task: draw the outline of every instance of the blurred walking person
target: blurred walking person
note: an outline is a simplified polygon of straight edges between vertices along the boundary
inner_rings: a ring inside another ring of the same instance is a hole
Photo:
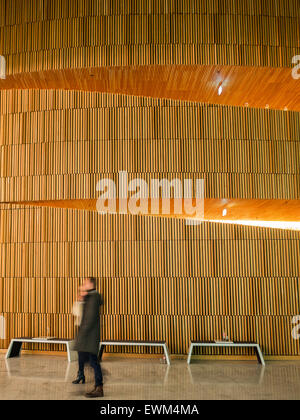
[[[75,384],[85,383],[84,367],[86,363],[89,362],[94,371],[95,379],[95,387],[92,391],[85,394],[86,398],[99,398],[104,396],[103,389],[103,377],[101,367],[98,358],[100,339],[100,307],[103,302],[101,297],[96,288],[96,279],[93,277],[89,277],[81,288],[81,298],[83,303],[82,308],[82,316],[77,337],[75,341],[74,349],[78,351],[78,361],[79,367],[77,379],[72,383]]]

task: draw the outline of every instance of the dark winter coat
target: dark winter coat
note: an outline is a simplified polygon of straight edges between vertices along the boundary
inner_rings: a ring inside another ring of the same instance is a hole
[[[85,298],[84,303],[83,309],[82,320],[79,328],[78,335],[75,341],[74,349],[80,352],[84,352],[91,353],[97,355],[99,351],[100,335],[100,307],[103,303],[100,294],[95,290],[89,292]]]

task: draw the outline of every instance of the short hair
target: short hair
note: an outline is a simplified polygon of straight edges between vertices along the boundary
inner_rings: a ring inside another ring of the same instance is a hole
[[[91,284],[92,284],[95,289],[96,287],[97,279],[94,277],[89,277],[89,280]]]

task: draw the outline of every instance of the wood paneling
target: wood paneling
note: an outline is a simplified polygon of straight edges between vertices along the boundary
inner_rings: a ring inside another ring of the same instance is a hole
[[[98,197],[96,189],[97,182],[104,176],[117,180],[119,171],[128,171],[129,179],[142,178],[149,183],[152,178],[205,179],[205,198],[217,199],[299,200],[300,196],[300,179],[299,162],[300,150],[299,113],[204,105],[195,103],[94,93],[59,91],[6,91],[1,93],[0,126],[1,161],[0,198],[2,202],[45,201],[94,199]]]
[[[204,199],[204,221],[223,220],[224,222],[229,221],[259,221],[300,222],[300,200],[260,200],[226,199]],[[28,202],[17,202],[13,204],[18,205],[36,207],[46,207],[85,210],[97,212],[97,199],[87,199],[85,200],[36,201]],[[175,199],[170,198],[170,213],[164,212],[161,198],[158,199],[159,205],[159,210],[158,217],[167,217],[183,219],[193,219],[197,216],[192,216],[185,213],[183,205],[182,207],[182,213],[174,213],[174,208],[179,209],[174,203]],[[147,215],[154,215],[151,208],[151,200],[149,197],[148,204],[148,211]],[[116,213],[119,214],[120,208],[118,199],[116,199]],[[99,199],[103,206],[107,206],[106,200]],[[192,199],[193,206],[196,206],[196,200]],[[227,210],[226,216],[223,216],[223,210]]]
[[[238,65],[256,66],[291,67],[291,58],[299,52],[299,5],[297,0],[273,1],[275,0],[237,0],[224,1],[190,0],[186,2],[181,0],[152,0],[111,1],[95,0],[91,1],[75,0],[27,0],[24,4],[19,0],[0,0],[0,50],[2,55],[6,56],[8,74],[59,69],[114,66],[167,65]]]
[[[204,178],[206,203],[212,216],[217,216],[225,201],[235,216],[264,213],[265,217],[298,217],[298,201],[300,197],[299,144],[299,113],[249,108],[260,107],[299,109],[299,87],[291,76],[291,58],[299,52],[299,0],[184,1],[136,0],[125,1],[87,0],[0,0],[0,52],[7,60],[7,80],[1,83],[0,102],[0,312],[6,319],[8,336],[0,345],[4,349],[12,336],[51,335],[71,339],[75,332],[71,309],[79,285],[87,275],[97,276],[104,299],[102,334],[106,339],[166,339],[173,354],[186,353],[190,340],[208,340],[220,338],[224,329],[233,340],[258,341],[267,355],[300,355],[299,341],[292,339],[292,318],[299,313],[300,232],[212,223],[190,226],[180,219],[116,215],[100,216],[92,210],[97,196],[96,183],[104,176],[116,179],[120,170],[128,171],[130,179],[140,177],[148,181],[154,178]],[[224,79],[224,94],[217,98],[217,68]],[[50,206],[58,204],[67,208],[35,207],[31,204]],[[127,95],[156,95],[158,99]],[[220,106],[228,103],[250,107]],[[58,89],[81,89],[81,92]],[[202,101],[218,103],[212,106]]]
[[[300,232],[205,223],[199,226],[187,226],[181,220],[147,218],[132,216],[100,216],[96,213],[75,210],[42,208],[23,208],[19,206],[2,206],[0,233],[0,312],[4,314],[8,327],[8,339],[0,342],[1,347],[7,346],[10,337],[24,335],[51,335],[72,338],[75,330],[71,311],[78,287],[84,277],[93,274],[99,278],[98,286],[105,299],[102,334],[106,339],[166,339],[173,354],[186,353],[190,339],[206,340],[220,338],[225,329],[232,339],[258,341],[267,355],[300,355],[299,342],[294,340],[291,335],[293,316],[299,313],[299,270]]]
[[[237,106],[248,106],[254,108],[300,111],[300,81],[294,79],[290,68],[282,68],[235,66],[209,65],[179,66],[153,66],[121,67],[110,67],[58,70],[24,73],[9,76],[4,80],[0,80],[0,89],[59,89],[93,91],[132,95],[157,98],[165,98],[214,104]],[[221,84],[224,92],[218,96],[218,89]]]

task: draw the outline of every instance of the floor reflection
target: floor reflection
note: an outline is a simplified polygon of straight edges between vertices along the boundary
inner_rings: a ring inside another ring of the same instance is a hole
[[[232,384],[262,385],[264,377],[265,371],[265,367],[260,365],[251,366],[226,366],[226,361],[225,364],[219,371],[215,366],[210,366],[206,368],[200,368],[194,365],[188,365],[187,369],[190,375],[192,385],[198,384],[200,385],[215,384],[217,379],[219,384],[225,384],[223,385]]]
[[[33,368],[28,371],[28,365],[27,358],[19,357],[20,358],[5,359],[5,363],[7,374],[9,378],[25,378],[33,380],[44,380],[56,382],[60,382],[62,381],[67,382],[69,379],[69,374],[71,367],[71,363],[66,363],[58,369],[55,368],[55,366],[49,366],[49,364],[45,362],[44,358],[36,358],[36,365],[31,367]]]
[[[115,358],[102,361],[104,380],[105,400],[195,400],[240,399],[300,399],[300,362],[267,362],[265,369],[254,362],[208,361],[196,362],[188,366],[185,360],[173,360],[170,367],[161,364],[155,359],[126,359]],[[17,359],[6,360],[1,354],[0,359],[0,399],[8,399],[12,400],[25,399],[53,400],[60,399],[83,399],[86,391],[93,387],[93,372],[90,368],[86,369],[86,384],[76,386],[71,383],[77,373],[77,363],[68,363],[64,357],[52,356],[24,355]]]

